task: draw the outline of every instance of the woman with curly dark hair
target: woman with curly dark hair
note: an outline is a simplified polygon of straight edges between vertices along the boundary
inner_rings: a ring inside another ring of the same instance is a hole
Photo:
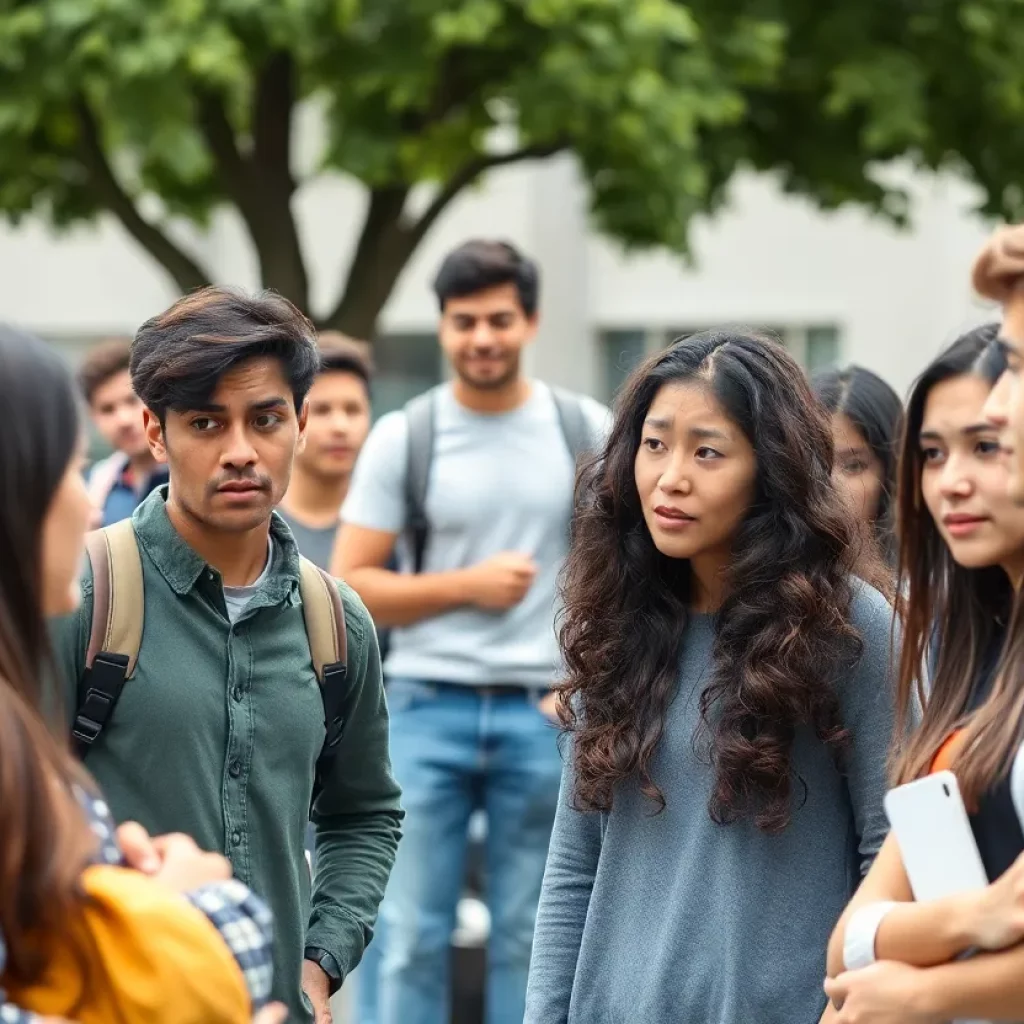
[[[831,483],[832,443],[829,426],[800,369],[780,345],[756,336],[722,331],[682,339],[637,370],[623,391],[604,453],[581,475],[561,632],[567,676],[560,712],[571,739],[538,917],[526,1013],[526,1024],[664,1024],[814,1024],[827,1009],[822,983],[829,932],[884,838],[885,763],[892,732],[892,608],[878,592],[852,574],[854,528]]]

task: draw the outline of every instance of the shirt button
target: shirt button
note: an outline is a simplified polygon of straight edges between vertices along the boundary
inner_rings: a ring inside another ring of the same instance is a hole
[[[234,846],[240,846],[242,839],[242,835],[241,831],[236,829],[232,833],[231,839]]]
[[[243,690],[241,686],[235,686],[232,692],[233,699],[237,702],[241,702],[244,695]]]
[[[229,772],[232,777],[237,778],[242,774],[242,766],[240,760],[234,759],[229,766]]]

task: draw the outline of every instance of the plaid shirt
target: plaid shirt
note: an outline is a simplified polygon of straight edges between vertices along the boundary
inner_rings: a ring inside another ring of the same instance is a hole
[[[252,1003],[254,1013],[269,1001],[273,971],[272,946],[272,917],[267,907],[242,884],[236,880],[204,886],[183,895],[212,922],[234,956],[243,974]],[[124,867],[124,860],[116,842],[114,824],[106,804],[100,799],[78,792],[93,832],[99,840],[96,863]],[[41,1017],[5,1001],[0,989],[0,1024],[39,1024]],[[0,935],[0,975],[6,966],[6,948]]]

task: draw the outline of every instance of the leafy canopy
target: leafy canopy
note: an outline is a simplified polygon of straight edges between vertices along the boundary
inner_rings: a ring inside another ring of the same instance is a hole
[[[321,322],[368,337],[402,267],[450,200],[494,166],[571,150],[589,185],[594,224],[629,247],[666,246],[685,253],[690,220],[719,206],[731,177],[741,167],[777,171],[786,187],[828,207],[859,201],[900,220],[906,198],[879,185],[871,169],[900,156],[924,168],[953,168],[983,188],[986,212],[1011,218],[1024,213],[1019,171],[1024,165],[1024,0],[542,0],[0,0],[0,212],[13,220],[35,212],[61,228],[110,211],[184,290],[205,282],[210,274],[166,230],[179,217],[203,226],[220,205],[237,207],[259,256],[263,282],[308,307],[308,275],[289,202],[305,180],[331,170],[364,182],[370,197],[351,268],[331,309],[314,311]],[[307,102],[324,125],[314,162],[299,168],[293,139],[297,109]],[[436,187],[425,208],[413,213],[410,192],[425,181]]]

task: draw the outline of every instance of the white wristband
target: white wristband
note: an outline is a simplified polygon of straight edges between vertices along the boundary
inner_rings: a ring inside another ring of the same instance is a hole
[[[846,970],[859,970],[876,962],[875,943],[878,929],[883,919],[898,904],[890,901],[869,904],[856,910],[850,917],[845,928],[843,951],[844,966]]]

